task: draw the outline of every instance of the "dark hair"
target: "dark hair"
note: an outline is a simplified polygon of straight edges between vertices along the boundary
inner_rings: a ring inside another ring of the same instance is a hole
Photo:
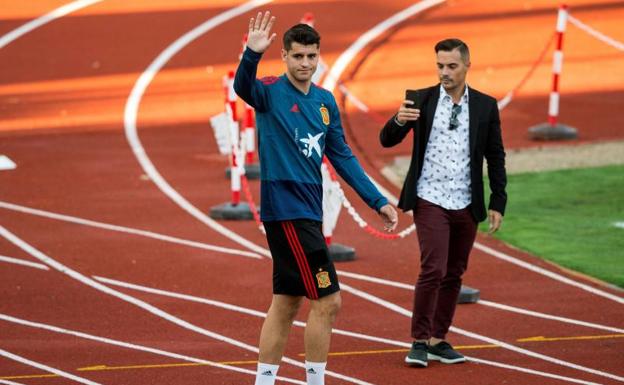
[[[435,50],[436,54],[441,51],[449,52],[455,50],[453,49],[458,49],[461,57],[465,64],[470,61],[470,56],[469,49],[466,43],[459,39],[454,38],[450,38],[438,42],[435,46]]]
[[[320,36],[317,31],[313,28],[306,24],[297,24],[292,27],[284,33],[283,38],[283,46],[286,51],[290,50],[293,42],[295,42],[304,45],[310,45],[315,44],[320,48]]]

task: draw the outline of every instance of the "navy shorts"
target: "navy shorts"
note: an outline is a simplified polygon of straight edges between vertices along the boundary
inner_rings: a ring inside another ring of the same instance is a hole
[[[286,221],[264,222],[267,238],[273,261],[273,293],[295,296],[304,296],[310,299],[317,299],[339,291],[339,286],[334,265],[330,259],[328,249],[323,235],[321,222],[303,219]]]

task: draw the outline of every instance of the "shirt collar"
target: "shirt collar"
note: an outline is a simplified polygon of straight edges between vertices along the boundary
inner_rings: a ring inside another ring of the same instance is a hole
[[[440,98],[442,99],[447,98],[447,100],[452,102],[452,98],[446,91],[442,85],[440,83]],[[466,83],[465,86],[464,92],[461,99],[460,104],[468,103],[469,99],[468,85]]]

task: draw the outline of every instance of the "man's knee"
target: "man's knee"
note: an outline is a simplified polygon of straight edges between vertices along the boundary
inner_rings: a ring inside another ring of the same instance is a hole
[[[327,317],[333,319],[338,313],[341,307],[342,302],[341,297],[339,291],[328,296],[324,297],[312,302],[312,310],[316,312],[323,317]]]
[[[278,296],[274,296],[270,311],[272,311],[281,317],[285,319],[293,320],[296,316],[299,310],[300,306],[302,302],[302,297]]]

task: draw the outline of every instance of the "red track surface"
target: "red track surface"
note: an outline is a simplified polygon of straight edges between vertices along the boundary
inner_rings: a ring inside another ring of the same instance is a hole
[[[247,250],[185,213],[146,178],[125,137],[123,115],[128,95],[141,73],[173,41],[202,22],[240,3],[232,1],[176,1],[176,9],[167,1],[150,2],[150,7],[110,0],[99,3],[38,28],[0,50],[0,152],[17,162],[17,170],[0,172],[0,201],[235,249]],[[469,84],[501,98],[524,76],[554,29],[556,8],[551,1],[470,2],[453,1],[410,19],[374,44],[350,66],[341,79],[376,112],[389,117],[407,85],[417,87],[435,83],[432,44],[449,34],[464,38],[471,45],[473,62]],[[87,277],[99,276],[265,311],[270,301],[271,262],[42,217],[0,208],[0,225],[50,257]],[[219,155],[207,119],[222,110],[221,76],[235,65],[248,14],[224,23],[187,46],[157,74],[141,101],[137,123],[142,144],[161,176],[192,204],[203,211],[228,199],[228,184],[222,175],[228,161]],[[257,354],[173,324],[138,307],[94,289],[54,269],[47,271],[0,262],[1,314],[217,362],[254,361]],[[252,376],[205,366],[166,366],[184,361],[38,329],[0,320],[0,349],[103,384],[252,384]],[[624,339],[619,336],[585,339],[578,337],[618,333],[517,314],[477,304],[459,307],[454,326],[538,353],[617,376],[624,377]],[[569,26],[562,84],[561,121],[579,128],[581,141],[622,138],[620,115],[615,113],[623,101],[622,54]],[[465,283],[481,290],[482,299],[535,311],[624,329],[623,305],[474,250]],[[347,354],[331,357],[328,369],[375,384],[537,384],[558,384],[566,381],[475,363],[453,366],[433,364],[427,370],[414,370],[401,364],[405,353],[395,346],[335,335],[331,352]],[[359,36],[379,22],[410,5],[409,1],[395,0],[382,2],[313,2],[277,1],[269,7],[278,18],[276,30],[281,32],[307,11],[313,12],[323,36],[323,57],[330,65]],[[410,284],[418,277],[416,237],[391,242],[377,240],[362,232],[343,212],[334,239],[357,247],[358,261],[338,265],[338,269]],[[110,286],[201,328],[255,346],[262,319],[213,306]],[[546,120],[550,56],[502,114],[507,148],[536,145],[526,139],[526,127]],[[409,338],[409,318],[344,291],[344,306],[335,328],[406,342]],[[602,384],[616,384],[622,381],[560,365],[498,347],[470,348],[484,342],[451,332],[449,339],[473,357]],[[378,125],[346,103],[345,107],[348,138],[373,178],[383,181],[377,170],[394,155],[407,153],[408,147],[382,151],[377,143]],[[569,1],[573,15],[605,33],[622,41],[623,2]],[[24,384],[67,384],[72,380],[44,376],[46,372],[0,356],[0,378]],[[26,10],[3,5],[0,35],[64,3],[46,0]],[[412,291],[342,277],[342,282],[410,310]],[[501,252],[618,296],[623,294],[570,274],[482,235],[478,241]],[[253,223],[227,223],[223,225],[263,248],[267,245]],[[34,256],[0,237],[0,255],[40,263]],[[301,361],[303,329],[293,328],[286,355]],[[282,72],[275,46],[262,62],[261,73]],[[350,200],[368,223],[377,224],[377,217],[347,190]],[[303,370],[284,363],[279,374],[302,380]],[[566,337],[549,341],[517,341],[533,336]],[[401,228],[410,224],[410,216],[401,216]],[[102,365],[115,369],[77,370]],[[348,382],[328,377],[328,385]],[[254,362],[237,364],[254,371]],[[396,196],[398,190],[383,182]],[[258,182],[251,183],[257,197]]]

